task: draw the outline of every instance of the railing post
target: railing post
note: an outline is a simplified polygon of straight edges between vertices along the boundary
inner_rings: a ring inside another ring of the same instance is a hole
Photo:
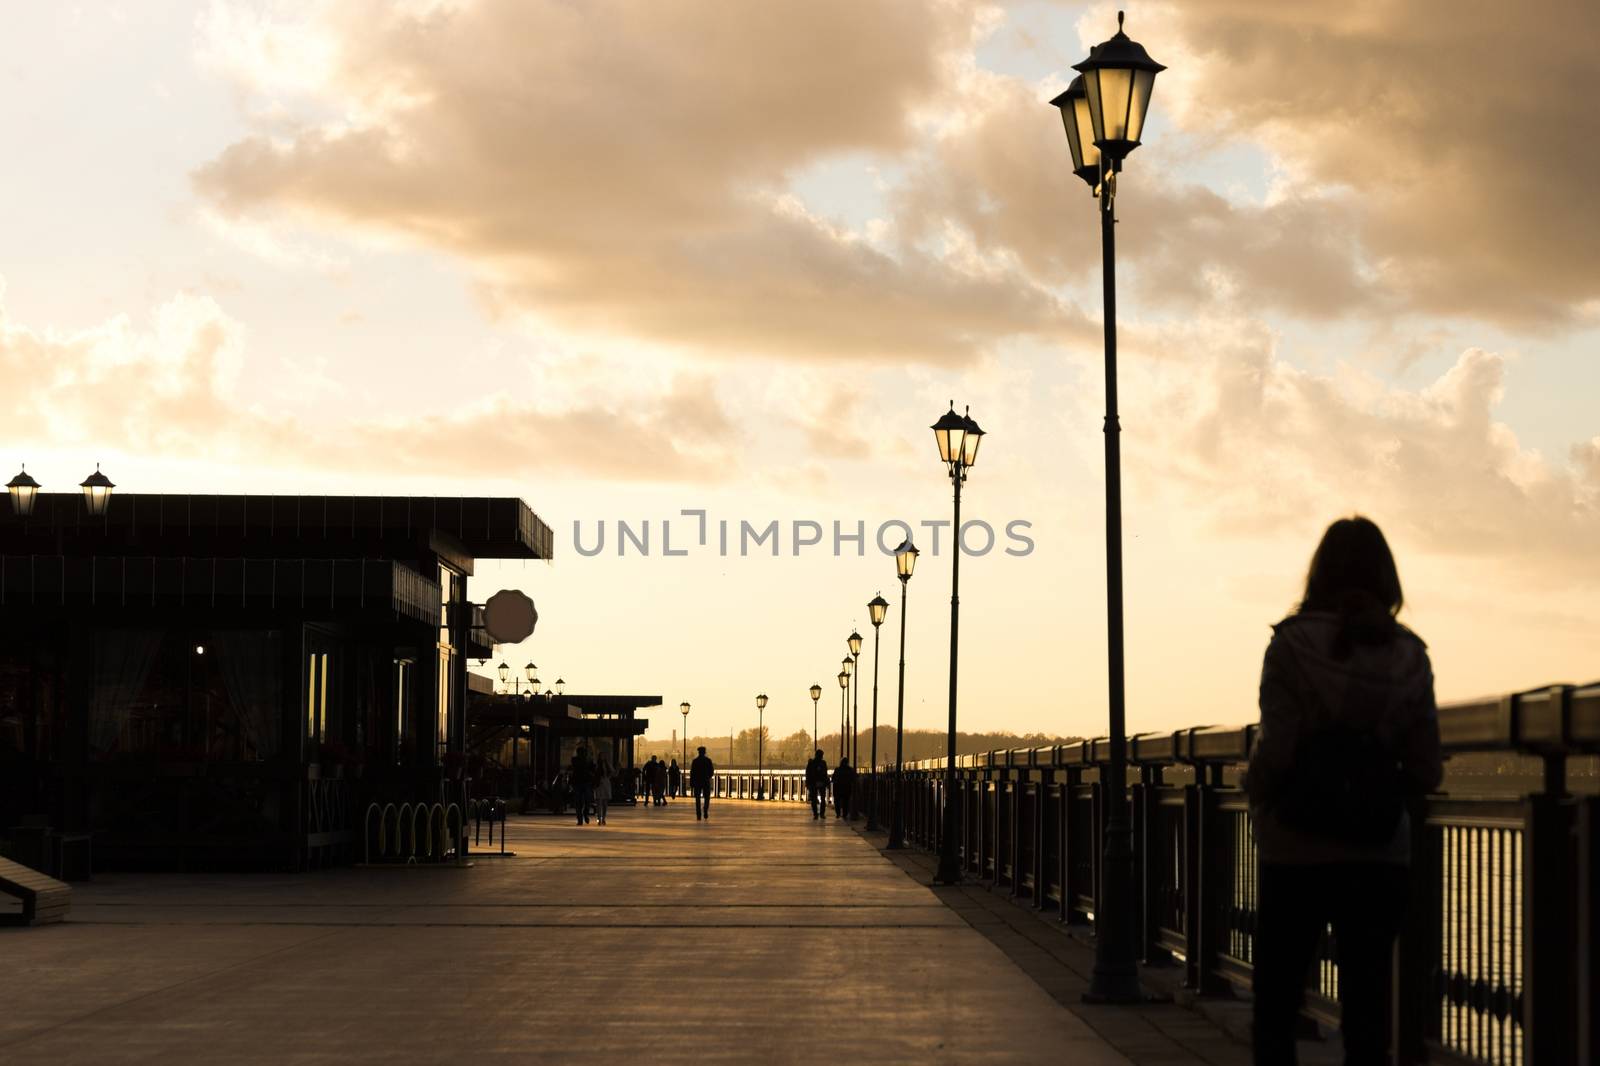
[[[1160,877],[1166,868],[1165,855],[1157,853],[1166,843],[1159,831],[1159,790],[1162,780],[1162,768],[1158,765],[1140,765],[1140,782],[1135,787],[1133,812],[1136,841],[1136,868],[1143,906],[1141,912],[1140,956],[1147,965],[1166,965],[1173,961],[1170,953],[1157,945],[1161,918],[1161,892]]]
[[[1086,848],[1094,848],[1092,822],[1089,840],[1080,839],[1073,829],[1078,819],[1075,811],[1084,801],[1077,794],[1081,781],[1082,769],[1074,767],[1068,770],[1063,792],[1060,857],[1063,883],[1062,920],[1069,923],[1075,920],[1075,898],[1080,885],[1074,869],[1079,854]],[[1092,883],[1088,888],[1088,894],[1092,895],[1093,889]]]
[[[1104,821],[1107,811],[1106,786],[1101,770],[1092,786],[1090,802],[1092,814],[1091,823],[1092,828],[1090,841],[1092,874],[1090,891],[1095,919],[1096,934],[1099,934],[1103,881],[1103,855]]]
[[[1597,899],[1600,895],[1600,797],[1586,796],[1578,802],[1577,924],[1578,979],[1577,984],[1579,1062],[1586,1066],[1600,1066],[1600,1012],[1592,1006],[1600,1002],[1600,916],[1597,912]]]
[[[1203,995],[1222,994],[1230,990],[1225,980],[1216,973],[1218,945],[1218,866],[1231,858],[1221,850],[1231,843],[1222,831],[1214,782],[1205,780],[1209,766],[1198,762],[1195,766],[1196,784],[1185,789],[1186,862],[1184,892],[1187,953],[1186,964],[1186,985]]]
[[[1523,899],[1523,993],[1522,1016],[1527,1061],[1542,1066],[1567,1066],[1578,1062],[1576,988],[1579,978],[1578,953],[1573,942],[1579,910],[1577,900],[1575,802],[1569,797],[1546,792],[1528,796],[1523,837],[1525,889]]]
[[[1053,768],[1040,769],[1035,786],[1033,833],[1033,857],[1034,892],[1032,901],[1035,909],[1044,910],[1047,898],[1047,887],[1046,872],[1049,868],[1051,837],[1048,830],[1051,785],[1054,778]]]

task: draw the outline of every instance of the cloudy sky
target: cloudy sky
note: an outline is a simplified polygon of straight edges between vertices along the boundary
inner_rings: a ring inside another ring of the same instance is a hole
[[[941,726],[948,658],[949,548],[947,482],[926,428],[954,398],[989,431],[963,507],[1000,534],[994,550],[962,560],[962,724],[1079,734],[1103,729],[1105,692],[1099,251],[1094,200],[1073,175],[1052,98],[1088,46],[1114,30],[1114,7],[1062,3],[758,2],[434,2],[37,4],[6,0],[0,17],[0,448],[55,490],[75,484],[98,461],[128,491],[519,494],[557,531],[555,562],[481,566],[473,595],[521,586],[539,603],[539,633],[503,654],[577,690],[648,692],[694,703],[693,732],[748,726],[758,690],[779,733],[811,726],[806,686],[823,682],[825,731],[846,636],[872,595],[891,598],[881,697],[891,709],[900,608],[892,564],[872,543],[883,522],[910,522],[925,553],[909,594],[907,722]],[[1600,201],[1591,192],[1599,168],[1600,8],[1587,0],[1543,0],[1536,15],[1492,4],[1191,0],[1132,5],[1127,30],[1168,66],[1119,194],[1119,250],[1130,727],[1248,722],[1266,629],[1293,604],[1314,542],[1331,518],[1361,511],[1389,532],[1407,589],[1407,619],[1430,642],[1442,699],[1600,676]],[[775,521],[780,535],[741,555],[739,529]],[[1010,522],[1027,522],[1032,552],[1006,555]],[[618,557],[618,520],[651,541]]]

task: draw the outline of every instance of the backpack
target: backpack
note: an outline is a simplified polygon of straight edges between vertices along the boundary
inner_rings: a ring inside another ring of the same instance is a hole
[[[1406,791],[1399,761],[1374,732],[1335,722],[1322,725],[1302,735],[1296,747],[1291,774],[1273,803],[1273,811],[1284,826],[1302,833],[1350,845],[1378,847],[1390,842],[1405,808]]]

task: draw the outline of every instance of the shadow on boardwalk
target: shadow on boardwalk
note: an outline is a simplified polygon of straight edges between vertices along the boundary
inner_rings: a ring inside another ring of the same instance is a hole
[[[803,806],[719,802],[704,825],[682,801],[664,809],[615,809],[609,826],[578,828],[565,819],[519,819],[509,826],[515,858],[479,858],[472,868],[343,869],[303,875],[107,875],[79,889],[71,921],[50,929],[0,931],[9,989],[0,1022],[0,1058],[9,1064],[159,1061],[175,1063],[546,1062],[596,1061],[807,1062],[846,1056],[857,1061],[1128,1062],[955,912],[844,824],[815,825]]]

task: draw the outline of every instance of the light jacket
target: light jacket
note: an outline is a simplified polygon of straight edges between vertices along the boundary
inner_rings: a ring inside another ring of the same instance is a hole
[[[1371,848],[1300,833],[1282,824],[1274,815],[1273,800],[1293,773],[1296,748],[1304,734],[1333,721],[1375,732],[1400,763],[1408,792],[1419,795],[1435,790],[1442,778],[1442,761],[1431,665],[1423,641],[1402,625],[1393,640],[1379,645],[1355,643],[1344,659],[1335,658],[1333,650],[1341,619],[1333,612],[1303,611],[1277,623],[1265,654],[1260,685],[1260,720],[1245,779],[1261,863],[1409,862],[1409,816],[1403,816],[1389,842]]]

